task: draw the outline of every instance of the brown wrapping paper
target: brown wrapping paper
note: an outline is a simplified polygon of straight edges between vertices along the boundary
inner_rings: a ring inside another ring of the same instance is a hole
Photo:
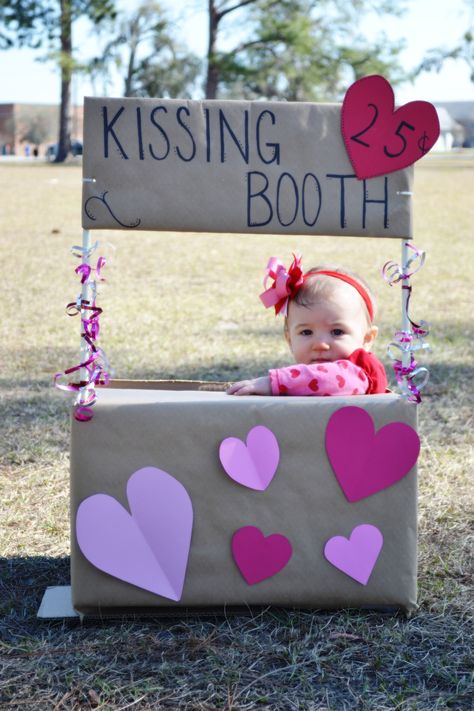
[[[342,139],[340,127],[340,105],[313,103],[86,98],[84,123],[83,190],[82,223],[86,229],[105,228],[197,232],[268,233],[365,236],[410,238],[412,234],[411,198],[413,167],[365,181],[356,179]]]
[[[348,405],[364,408],[372,417],[377,431],[384,425],[398,420],[416,428],[416,407],[395,394],[341,398],[230,397],[221,392],[187,390],[139,388],[139,384],[125,383],[126,387],[100,389],[92,420],[85,424],[73,420],[71,458],[72,582],[73,604],[78,611],[91,614],[112,614],[117,611],[164,612],[188,608],[206,610],[225,607],[272,604],[279,606],[314,608],[368,607],[413,609],[416,604],[417,517],[416,466],[396,484],[354,504],[347,501],[328,462],[324,442],[325,428],[332,413]],[[75,515],[80,502],[93,494],[105,493],[115,497],[127,510],[126,483],[132,473],[146,465],[163,469],[184,485],[191,497],[194,513],[192,539],[182,598],[177,603],[101,572],[84,558],[75,539]],[[280,447],[280,462],[274,478],[266,492],[254,491],[232,481],[224,471],[218,457],[220,441],[232,435],[245,441],[248,431],[256,425],[265,425],[275,433]],[[287,566],[274,576],[250,587],[244,580],[231,555],[231,536],[239,527],[257,525],[265,534],[282,533],[292,542],[293,555]],[[332,566],[323,556],[324,543],[334,535],[349,536],[355,526],[367,522],[380,528],[385,543],[366,587]]]

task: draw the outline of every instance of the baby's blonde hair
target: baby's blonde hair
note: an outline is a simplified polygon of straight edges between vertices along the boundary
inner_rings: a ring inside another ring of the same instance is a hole
[[[299,305],[306,306],[310,306],[322,298],[328,298],[339,280],[328,275],[315,273],[323,271],[330,271],[348,276],[360,283],[367,292],[372,303],[374,318],[376,313],[376,299],[370,287],[364,279],[352,271],[337,267],[321,265],[312,268],[305,272],[305,279],[303,284],[298,290],[292,300]],[[359,294],[369,324],[373,321],[370,317],[367,306]],[[315,276],[311,277],[314,272]]]

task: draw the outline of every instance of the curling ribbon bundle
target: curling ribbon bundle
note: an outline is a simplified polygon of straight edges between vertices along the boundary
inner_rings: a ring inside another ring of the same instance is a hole
[[[71,250],[73,255],[81,259],[81,264],[75,269],[75,273],[81,277],[81,292],[74,302],[67,304],[66,313],[70,316],[81,315],[81,362],[53,376],[55,384],[59,389],[78,393],[74,405],[74,416],[77,421],[89,421],[93,415],[92,407],[96,398],[95,388],[99,385],[107,385],[110,379],[108,361],[102,349],[97,345],[100,329],[99,319],[103,309],[98,307],[96,301],[98,290],[98,282],[105,282],[102,271],[106,265],[106,259],[102,255],[98,258],[95,267],[89,263],[90,257],[98,248],[100,242],[96,242],[92,247],[86,248],[75,246]],[[79,381],[63,383],[61,379],[65,376],[70,376],[74,373],[79,375]]]
[[[402,281],[401,288],[407,292],[404,301],[404,321],[410,328],[397,331],[394,336],[394,340],[387,346],[387,352],[393,363],[393,367],[397,383],[409,400],[417,403],[421,402],[421,391],[428,381],[429,377],[429,372],[427,368],[418,366],[414,353],[419,350],[431,350],[430,345],[423,340],[429,333],[429,327],[427,322],[422,320],[417,324],[410,318],[409,311],[412,288],[409,279],[424,266],[425,252],[406,242],[405,246],[413,252],[413,256],[402,266],[392,261],[387,262],[382,269],[383,278],[392,286]]]

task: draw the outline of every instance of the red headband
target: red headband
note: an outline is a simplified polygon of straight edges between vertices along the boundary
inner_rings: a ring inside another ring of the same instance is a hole
[[[374,315],[374,311],[372,301],[366,289],[362,285],[362,284],[352,277],[346,274],[338,272],[326,270],[322,270],[318,271],[310,272],[303,276],[304,281],[305,280],[314,275],[325,275],[336,278],[347,283],[357,290],[366,305],[370,319],[370,321],[373,321]]]
[[[264,282],[265,292],[259,296],[266,308],[274,306],[276,314],[281,313],[286,316],[289,300],[294,298],[306,279],[312,276],[320,274],[336,278],[347,283],[357,290],[366,305],[371,322],[374,316],[373,303],[367,291],[360,282],[346,274],[328,270],[320,270],[302,274],[301,265],[301,256],[293,254],[294,260],[287,270],[278,258],[271,257],[267,265]],[[267,281],[270,277],[274,283],[267,289]]]

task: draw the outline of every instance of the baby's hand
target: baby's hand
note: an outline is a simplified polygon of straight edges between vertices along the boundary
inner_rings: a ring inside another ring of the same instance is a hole
[[[233,384],[226,390],[227,394],[242,395],[271,395],[271,388],[269,376],[263,376],[256,379],[240,381]]]

